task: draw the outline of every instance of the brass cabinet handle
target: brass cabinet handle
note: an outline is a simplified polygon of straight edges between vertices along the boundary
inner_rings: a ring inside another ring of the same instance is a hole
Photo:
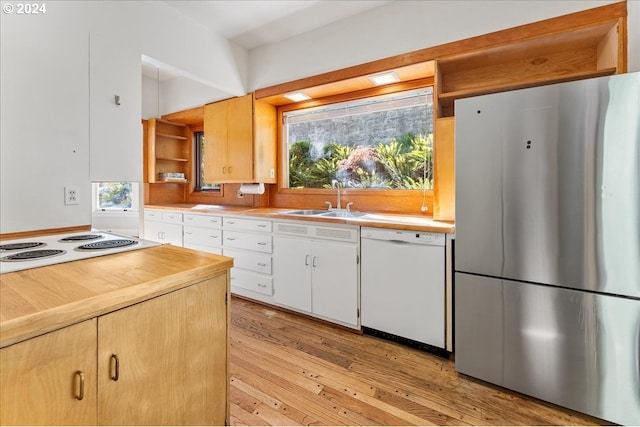
[[[230,166],[228,166],[228,172],[231,173],[232,171],[232,167]]]
[[[112,353],[110,360],[110,370],[111,376],[110,376],[113,381],[118,381],[119,377],[119,359],[117,355],[113,354]]]
[[[75,384],[77,384],[77,392],[74,397],[78,400],[84,400],[85,379],[83,371],[79,370],[74,373],[75,380]]]
[[[222,168],[222,172],[223,174],[226,173],[226,168],[227,170],[226,166],[223,166]]]

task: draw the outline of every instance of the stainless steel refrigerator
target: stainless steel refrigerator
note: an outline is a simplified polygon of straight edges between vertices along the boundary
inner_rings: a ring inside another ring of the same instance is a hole
[[[468,98],[455,102],[456,184],[455,303],[455,366],[461,373],[609,421],[629,425],[640,425],[640,73],[630,73]]]

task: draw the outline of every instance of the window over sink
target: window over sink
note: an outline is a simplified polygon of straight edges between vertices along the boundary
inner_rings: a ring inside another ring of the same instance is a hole
[[[283,165],[287,170],[283,187],[293,189],[330,188],[336,181],[346,188],[395,190],[400,189],[431,189],[433,176],[432,158],[433,140],[433,87],[423,88],[332,103],[309,108],[291,109],[282,112],[283,120],[282,145],[284,154]]]

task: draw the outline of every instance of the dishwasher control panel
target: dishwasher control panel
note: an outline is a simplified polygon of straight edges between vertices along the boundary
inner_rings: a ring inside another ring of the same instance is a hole
[[[441,233],[391,229],[368,227],[361,227],[361,238],[365,239],[369,239],[401,242],[428,245],[445,246],[445,234]]]

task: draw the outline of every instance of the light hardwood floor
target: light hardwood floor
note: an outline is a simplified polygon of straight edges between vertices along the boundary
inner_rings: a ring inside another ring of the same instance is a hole
[[[363,336],[317,321],[234,297],[231,301],[231,425],[595,425],[600,421],[456,374],[453,361],[425,352],[370,336]]]

